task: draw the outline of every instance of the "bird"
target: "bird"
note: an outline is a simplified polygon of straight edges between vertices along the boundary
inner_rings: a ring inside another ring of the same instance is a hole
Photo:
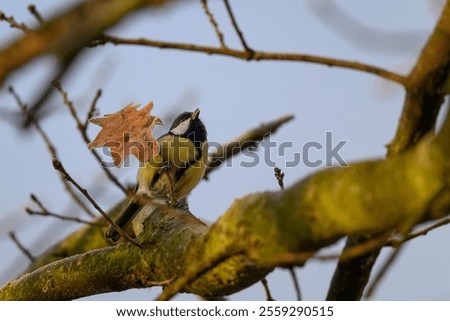
[[[139,168],[136,181],[135,193],[117,216],[115,220],[116,225],[124,231],[138,213],[146,204],[141,200],[164,200],[166,204],[177,207],[181,205],[184,198],[191,192],[204,176],[207,165],[208,156],[207,133],[205,126],[199,117],[201,110],[197,108],[192,112],[184,112],[176,117],[167,133],[158,138],[159,152]],[[122,235],[110,224],[105,232],[105,237],[113,242],[117,242]]]

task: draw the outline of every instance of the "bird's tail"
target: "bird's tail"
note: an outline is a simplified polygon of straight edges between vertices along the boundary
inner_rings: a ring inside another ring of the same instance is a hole
[[[138,202],[133,198],[125,206],[122,210],[114,220],[117,226],[124,230],[125,230],[143,206],[143,205]],[[113,225],[109,225],[105,232],[105,238],[106,238],[114,242],[116,242],[120,239],[121,235],[115,228]]]

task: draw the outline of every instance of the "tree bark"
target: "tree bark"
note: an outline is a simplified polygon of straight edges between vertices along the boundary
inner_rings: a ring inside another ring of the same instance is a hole
[[[219,220],[209,227],[191,215],[171,208],[155,209],[150,205],[143,208],[147,212],[144,231],[138,238],[142,245],[142,249],[128,243],[87,252],[51,263],[6,284],[0,291],[0,300],[65,300],[93,294],[156,285],[164,281],[181,279],[187,275],[194,276],[176,290],[211,297],[234,293],[257,281],[277,266],[302,264],[316,251],[347,235],[373,234],[402,227],[406,223],[411,225],[445,214],[450,207],[450,149],[450,117],[448,114],[445,124],[439,136],[425,138],[413,149],[385,160],[371,161],[353,164],[348,167],[328,169],[315,174],[282,191],[252,194],[236,201]]]
[[[402,113],[394,139],[388,146],[388,157],[401,153],[416,145],[426,134],[432,132],[435,127],[437,116],[447,91],[446,84],[450,67],[450,3],[447,2],[433,32],[430,36],[421,53],[416,64],[404,82],[406,93]],[[355,258],[339,262],[334,273],[327,296],[327,300],[360,300],[370,276],[373,267],[380,252],[379,249]],[[360,236],[349,238],[345,248],[368,241],[372,236]]]

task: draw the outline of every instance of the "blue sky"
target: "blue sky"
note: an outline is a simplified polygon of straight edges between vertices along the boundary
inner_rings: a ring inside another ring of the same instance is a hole
[[[248,62],[226,57],[132,46],[107,46],[86,50],[71,76],[62,83],[81,113],[87,109],[98,88],[102,88],[103,94],[98,104],[101,114],[111,113],[132,102],[145,104],[151,100],[155,101],[154,113],[162,117],[174,110],[181,111],[201,107],[201,116],[207,127],[210,141],[224,142],[263,122],[288,114],[295,114],[295,119],[270,138],[277,143],[292,142],[292,146],[283,157],[272,151],[273,160],[283,169],[287,186],[318,170],[303,165],[287,168],[283,166],[310,141],[326,144],[326,132],[333,132],[333,142],[347,141],[340,154],[348,162],[384,157],[385,146],[393,137],[401,110],[404,92],[401,87],[366,73],[305,63],[281,62]],[[230,1],[249,45],[256,50],[305,53],[363,62],[405,74],[409,71],[434,25],[442,1],[361,1],[351,0],[333,2],[346,13],[367,27],[345,29],[340,33],[330,17],[324,19],[317,6],[331,1],[262,0]],[[75,223],[60,222],[50,218],[30,217],[22,209],[30,204],[29,194],[34,193],[53,211],[63,213],[78,211],[62,188],[41,139],[33,133],[23,134],[8,122],[0,122],[0,140],[4,153],[0,161],[2,173],[0,200],[0,250],[7,259],[0,268],[0,279],[3,284],[27,265],[27,261],[7,236],[9,230],[15,231],[19,239],[37,255],[78,227]],[[408,244],[395,265],[388,274],[374,298],[384,300],[449,299],[448,285],[450,280],[445,268],[450,263],[442,245],[449,240],[446,226]],[[214,172],[208,181],[202,181],[189,198],[191,211],[207,222],[213,222],[229,207],[233,200],[252,192],[278,189],[277,183],[273,176],[273,168],[262,162],[251,169],[239,165],[247,158],[243,155],[236,158],[230,166]],[[198,1],[186,1],[161,11],[140,13],[131,17],[109,32],[116,35],[212,45],[217,45],[217,38]],[[106,180],[79,137],[74,124],[61,102],[61,96],[55,95],[50,102],[56,112],[42,124],[53,139],[65,168],[84,186],[93,191],[102,207],[107,208],[121,198],[121,193]],[[13,85],[24,101],[31,103],[53,67],[53,59],[45,57],[31,63],[8,79],[6,85]],[[305,300],[320,300],[324,298],[336,262],[311,262],[297,271]],[[296,299],[288,271],[277,270],[267,278],[274,296],[278,300]],[[227,17],[222,1],[208,1],[230,47],[239,47],[240,43]],[[32,25],[36,23],[27,11],[28,1],[18,0],[1,3],[0,10]],[[94,299],[152,299],[158,294],[158,288],[98,296]],[[65,7],[64,2],[40,0],[34,2],[45,18]],[[260,283],[252,287],[235,295],[231,299],[261,300],[265,297]],[[2,22],[0,26],[0,48],[21,34]],[[131,167],[112,170],[125,182],[134,182],[137,163],[132,160]],[[14,109],[15,103],[4,87],[0,92],[0,108]],[[410,39],[407,45],[398,45],[397,38]],[[93,137],[99,130],[93,125],[88,133]],[[317,151],[311,157],[324,158],[323,151]],[[177,299],[190,299],[195,297],[181,294]]]

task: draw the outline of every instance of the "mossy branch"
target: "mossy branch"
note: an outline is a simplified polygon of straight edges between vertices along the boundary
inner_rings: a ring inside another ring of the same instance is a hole
[[[255,282],[269,272],[284,256],[294,253],[313,252],[347,235],[371,234],[401,227],[405,224],[414,224],[438,215],[444,215],[450,207],[449,186],[449,136],[450,119],[448,115],[442,131],[437,137],[428,137],[413,149],[385,160],[361,162],[347,167],[327,169],[300,181],[283,191],[255,193],[238,200],[210,227],[185,212],[172,209],[156,210],[150,205],[143,209],[149,215],[145,223],[144,233],[138,237],[144,248],[140,249],[128,243],[96,250],[74,256],[49,264],[23,276],[0,289],[0,300],[27,300],[70,299],[93,294],[156,285],[188,275],[199,276],[194,280],[186,284],[180,290],[208,297],[224,295],[236,292]],[[218,261],[209,269],[203,270],[208,262]]]
[[[406,94],[401,117],[399,123],[395,137],[388,146],[388,155],[396,154],[405,150],[413,146],[429,132],[434,130],[438,113],[447,93],[445,88],[450,69],[450,1],[447,1],[443,9],[441,16],[423,49],[414,67],[407,77],[405,83]]]
[[[93,226],[85,226],[70,235],[65,239],[52,247],[44,253],[36,258],[36,260],[27,268],[25,272],[30,272],[48,263],[70,256],[83,253],[87,251],[112,245],[103,236],[103,229]],[[237,137],[219,146],[216,151],[210,154],[208,163],[207,174],[217,169],[228,159],[248,148],[257,148],[260,141],[269,134],[273,134],[282,126],[294,118],[292,115],[286,115],[262,124],[248,130]],[[109,216],[113,217],[120,212],[123,205],[128,203],[128,199],[124,199],[108,211]],[[97,217],[93,222],[106,224],[106,220]],[[126,232],[133,233],[131,229]]]
[[[438,113],[446,93],[445,87],[447,83],[448,72],[450,67],[450,2],[447,1],[440,18],[417,60],[416,64],[403,83],[406,93],[402,113],[395,136],[388,146],[388,156],[394,156],[416,145],[421,139],[434,130]],[[379,248],[351,260],[340,260],[333,276],[326,300],[360,300],[380,251]],[[374,235],[366,235],[348,239],[345,249],[366,241]]]

